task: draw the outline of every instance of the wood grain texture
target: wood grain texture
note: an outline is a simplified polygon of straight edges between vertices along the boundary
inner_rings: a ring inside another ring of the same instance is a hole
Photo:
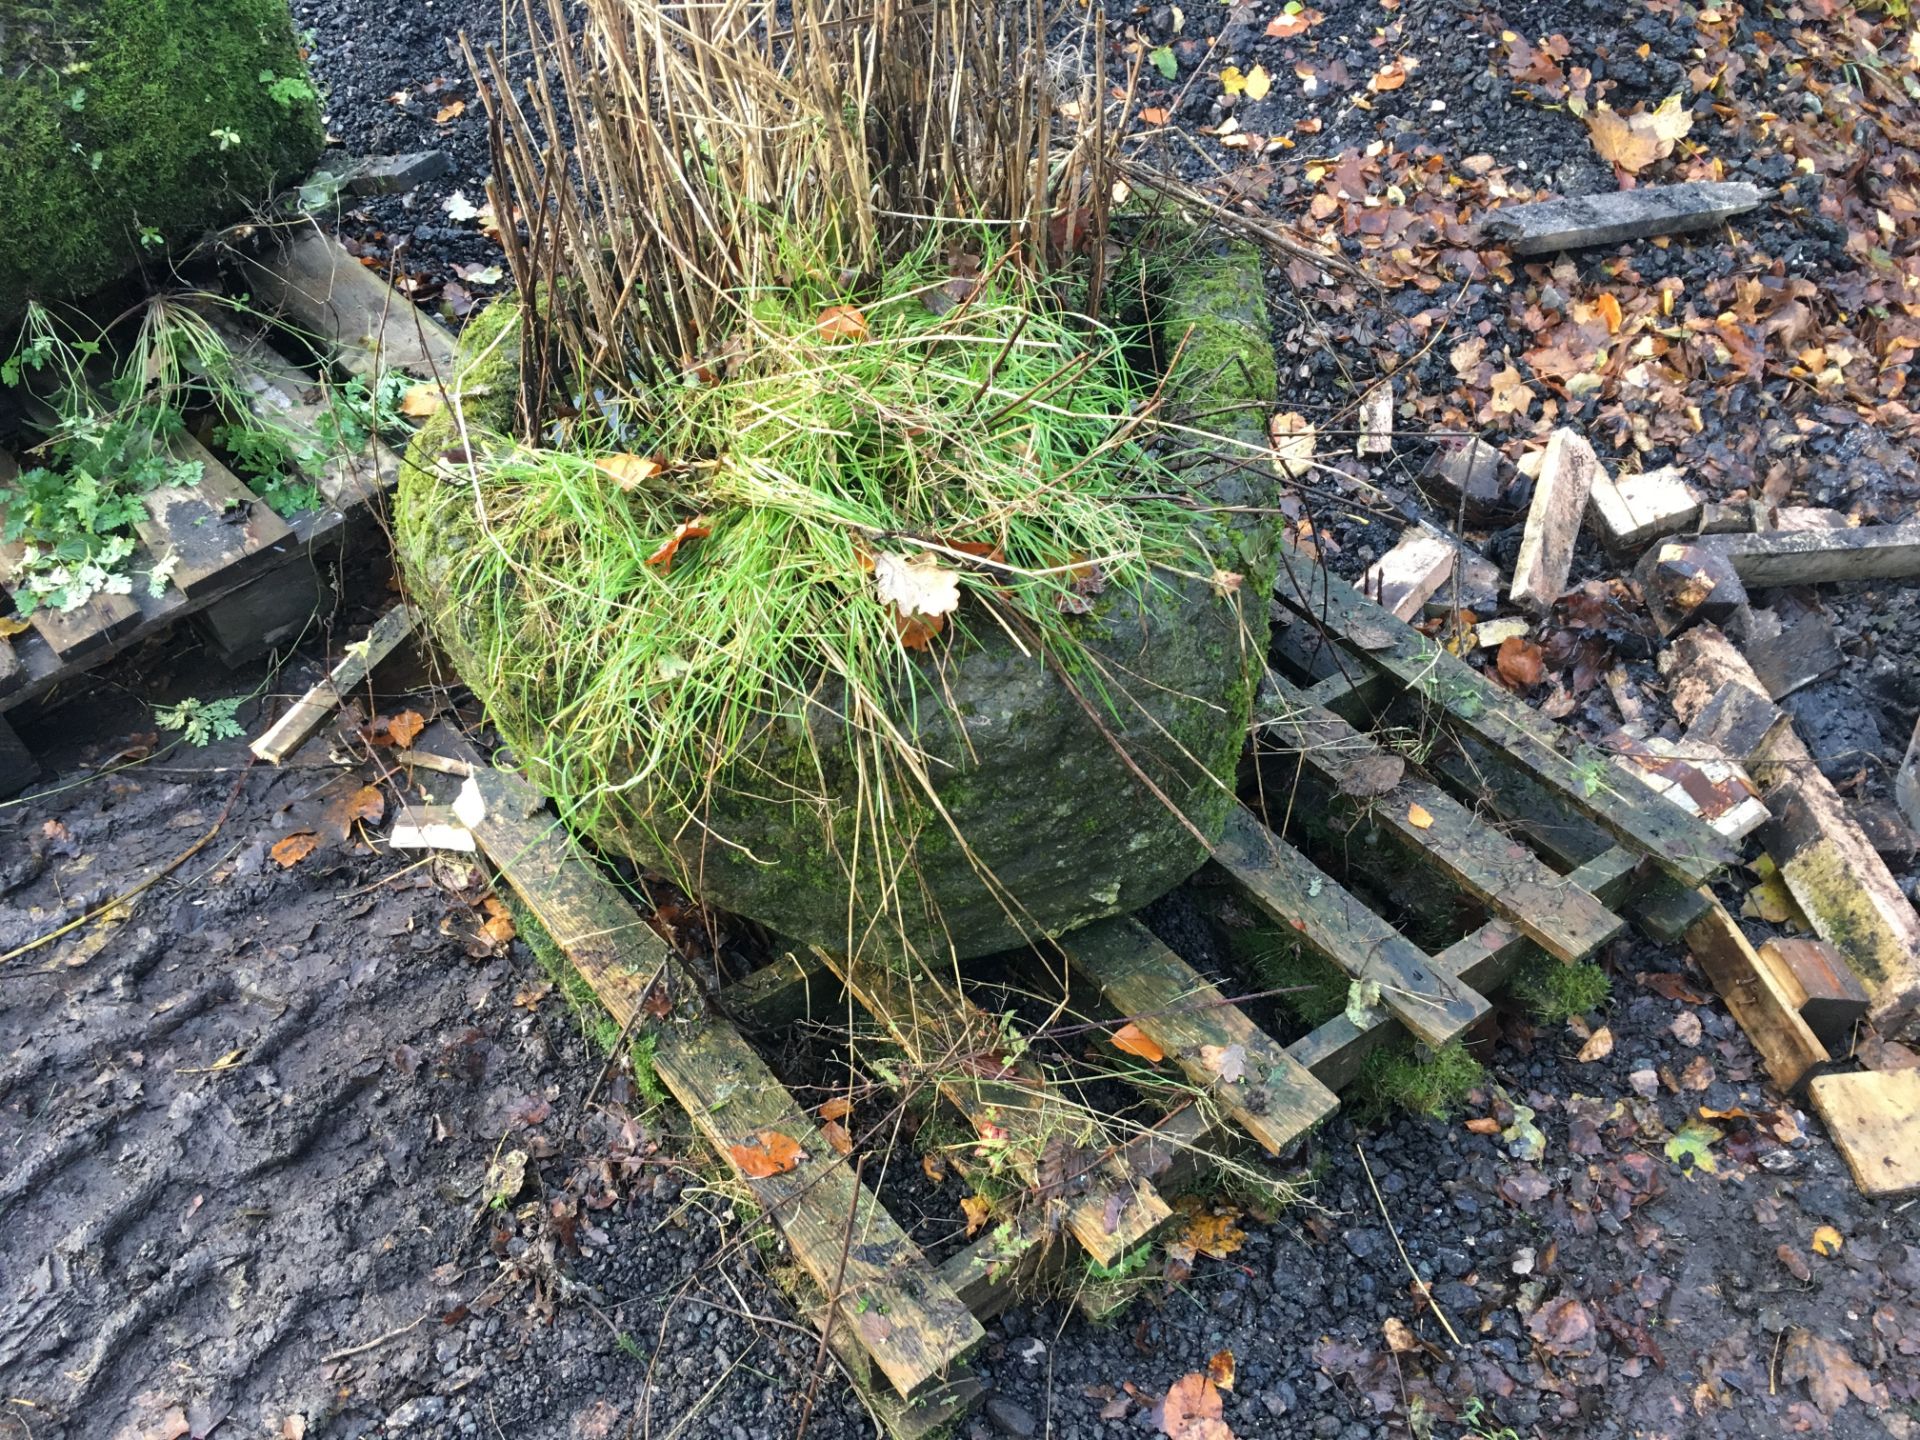
[[[1817,1077],[1809,1084],[1809,1099],[1864,1194],[1882,1199],[1920,1192],[1920,1070],[1889,1072],[1861,1072]]]
[[[1324,874],[1242,807],[1235,807],[1214,850],[1214,860],[1261,910],[1289,928],[1355,980],[1379,983],[1382,1003],[1417,1038],[1436,1048],[1459,1036],[1490,1009],[1487,1000],[1454,977],[1441,972],[1423,952],[1336,882]]]
[[[1338,1107],[1337,1097],[1216,988],[1135,919],[1110,919],[1071,933],[1058,941],[1075,971],[1097,986],[1111,1009],[1130,1020],[1270,1154],[1278,1154]],[[1225,1082],[1205,1057],[1209,1046],[1225,1052],[1237,1047],[1245,1068],[1239,1082]]]
[[[282,762],[322,728],[347,694],[364,682],[372,670],[411,634],[417,622],[417,612],[402,603],[378,619],[363,641],[349,649],[327,678],[316,684],[264,733],[252,742],[250,748],[258,758],[277,764]]]
[[[1869,579],[1911,579],[1920,576],[1920,519],[1893,525],[1878,525],[1839,529],[1823,528],[1773,531],[1719,536],[1708,541],[1728,559],[1745,584],[1751,587],[1776,587]]]
[[[1799,1013],[1793,996],[1781,986],[1771,967],[1762,962],[1737,923],[1717,901],[1685,934],[1686,946],[1753,1043],[1774,1082],[1788,1092],[1797,1087],[1813,1067],[1828,1062],[1829,1054]]]
[[[421,379],[452,378],[456,341],[443,325],[417,308],[351,255],[333,236],[309,228],[262,260],[245,261],[245,272],[257,303],[286,319],[349,373],[371,380],[377,373],[396,369]]]
[[[134,525],[149,553],[159,562],[173,562],[168,582],[185,595],[196,598],[230,587],[234,582],[291,555],[292,528],[192,437],[182,434],[169,447],[174,459],[202,467],[198,484],[160,487],[144,496],[147,517]]]
[[[1589,443],[1579,433],[1562,426],[1552,432],[1542,460],[1514,568],[1510,594],[1515,603],[1539,612],[1549,609],[1565,588],[1592,485],[1599,463]]]
[[[730,1024],[709,1016],[698,979],[681,968],[677,958],[551,816],[533,813],[539,798],[524,782],[484,768],[474,774],[488,811],[474,831],[490,858],[553,937],[619,1024],[631,1024],[650,997],[656,1072],[703,1135],[780,1228],[801,1267],[823,1295],[837,1296],[838,1328],[857,1339],[896,1391],[909,1400],[940,1388],[957,1361],[982,1338],[984,1331],[868,1189],[858,1181],[809,1116]],[[763,1131],[774,1131],[799,1143],[806,1157],[788,1173],[758,1178],[742,1171],[732,1149]]]
[[[1004,1043],[997,1023],[951,986],[920,968],[907,972],[821,950],[820,957],[914,1064],[933,1076],[941,1092],[984,1140],[1003,1147],[1008,1161],[1024,1181],[1064,1211],[1066,1228],[1097,1263],[1112,1266],[1155,1232],[1172,1212],[1151,1183],[1129,1171],[1117,1156],[1120,1148],[1096,1115],[1056,1094],[1035,1071],[1003,1064]]]

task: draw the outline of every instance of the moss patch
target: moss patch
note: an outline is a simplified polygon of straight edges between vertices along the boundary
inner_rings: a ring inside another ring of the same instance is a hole
[[[6,215],[11,241],[0,249],[0,323],[17,317],[28,298],[56,299],[89,293],[143,260],[158,263],[168,247],[194,240],[305,173],[323,144],[316,93],[298,53],[284,0],[33,0],[8,9],[0,43],[0,213]]]
[[[1611,980],[1599,966],[1591,962],[1565,964],[1545,954],[1537,954],[1519,968],[1509,984],[1509,993],[1537,1018],[1545,1022],[1560,1023],[1589,1014],[1606,1003],[1611,994]]]
[[[1484,1068],[1458,1040],[1431,1052],[1404,1037],[1372,1051],[1342,1098],[1360,1124],[1373,1124],[1398,1109],[1443,1120],[1455,1111],[1484,1076]]]

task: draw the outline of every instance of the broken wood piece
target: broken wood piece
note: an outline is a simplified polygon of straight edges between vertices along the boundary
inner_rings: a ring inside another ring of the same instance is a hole
[[[472,831],[459,820],[451,806],[414,805],[406,807],[389,832],[388,843],[395,850],[427,849],[472,852],[478,849]]]
[[[1602,467],[1595,468],[1587,515],[1593,529],[1608,550],[1621,558],[1636,557],[1652,542],[1688,530],[1699,522],[1702,510],[1702,497],[1685,481],[1683,471],[1671,466],[1614,478]]]
[[[1379,381],[1362,396],[1359,405],[1359,427],[1356,450],[1360,457],[1390,455],[1393,450],[1392,429],[1393,425],[1394,391],[1393,380],[1389,377]]]
[[[1214,850],[1214,859],[1262,911],[1293,931],[1359,983],[1378,985],[1380,1002],[1418,1039],[1436,1048],[1459,1036],[1490,1009],[1487,1000],[1454,977],[1438,970],[1427,955],[1243,808],[1236,805]]]
[[[1873,525],[1842,529],[1820,528],[1769,531],[1715,537],[1710,543],[1725,557],[1747,587],[1758,588],[1876,579],[1912,580],[1920,577],[1920,519],[1893,525]]]
[[[732,1026],[709,1015],[702,985],[552,817],[534,814],[541,798],[525,782],[489,768],[475,774],[486,802],[487,818],[475,837],[620,1026],[645,1026],[655,1040],[654,1065],[659,1078],[765,1214],[778,1226],[798,1263],[821,1293],[837,1301],[839,1328],[856,1337],[897,1393],[910,1399],[936,1391],[985,1332],[868,1188],[859,1181],[811,1117]],[[770,1134],[800,1146],[788,1169],[745,1165],[740,1154]]]
[[[175,460],[200,467],[197,482],[153,489],[144,496],[145,516],[135,521],[135,529],[157,565],[166,567],[167,580],[184,595],[196,597],[231,587],[236,579],[291,553],[292,528],[191,436],[183,433],[170,442],[170,453]]]
[[[1671,637],[1690,625],[1704,621],[1724,626],[1748,603],[1745,588],[1728,559],[1704,542],[1664,541],[1645,553],[1634,573],[1649,612],[1664,636]]]
[[[1729,680],[1698,710],[1682,741],[1686,747],[1711,746],[1743,765],[1750,765],[1754,756],[1765,754],[1791,722],[1785,712],[1763,695],[1736,680]]]
[[[1476,437],[1462,437],[1439,443],[1425,471],[1415,481],[1441,514],[1463,529],[1477,529],[1508,523],[1519,511],[1507,496],[1514,472],[1498,448]]]
[[[1764,704],[1772,705],[1765,695],[1765,687],[1734,643],[1717,626],[1702,624],[1682,633],[1659,657],[1658,666],[1667,682],[1669,702],[1682,723],[1692,725],[1711,702],[1730,684],[1744,688]],[[1727,745],[1729,753],[1751,765],[1753,757]]]
[[[1920,1069],[1892,1071],[1866,1071],[1816,1077],[1809,1086],[1809,1099],[1864,1195],[1880,1198],[1898,1197],[1920,1191]]]
[[[1418,527],[1408,527],[1394,548],[1374,562],[1361,576],[1361,591],[1403,621],[1411,621],[1420,615],[1428,598],[1441,588],[1455,570],[1457,549],[1445,540]]]
[[[1208,1091],[1220,1107],[1270,1153],[1277,1156],[1338,1107],[1337,1098],[1204,977],[1136,920],[1120,917],[1077,930],[1057,941],[1081,978],[1095,985],[1108,1005],[1144,1033],[1195,1084]],[[1232,1079],[1222,1074],[1217,1062],[1221,1055],[1235,1055]]]
[[[317,229],[306,229],[282,249],[272,250],[261,260],[243,259],[242,264],[257,303],[285,319],[349,374],[371,381],[383,371],[402,371],[424,380],[453,377],[456,346],[455,338],[441,323],[412,304],[346,250],[336,238]]]
[[[1611,750],[1622,769],[1690,814],[1700,818],[1729,840],[1738,840],[1768,822],[1771,817],[1753,781],[1731,757],[1702,743],[1674,744],[1657,735],[1643,738],[1624,728],[1606,737],[1602,743]]]
[[[451,759],[426,750],[416,749],[395,750],[394,758],[400,765],[462,777],[470,777],[473,773],[473,765],[463,760]]]
[[[1789,1093],[1797,1087],[1811,1069],[1830,1060],[1829,1054],[1799,1011],[1792,995],[1785,990],[1769,965],[1763,963],[1734,918],[1717,901],[1686,931],[1685,944],[1752,1042],[1775,1083]]]
[[[443,150],[429,150],[399,155],[371,157],[358,163],[347,181],[347,190],[356,195],[382,195],[403,193],[449,173],[452,167],[451,159]]]
[[[1832,1056],[1851,1053],[1855,1028],[1865,1020],[1870,1004],[1866,991],[1839,953],[1824,941],[1806,938],[1780,938],[1764,942],[1757,951],[1760,960],[1771,967],[1782,991],[1793,999],[1798,1011]]]
[[[1542,458],[1509,593],[1514,602],[1544,614],[1566,587],[1579,530],[1599,463],[1587,439],[1565,426],[1554,430]]]
[[[250,748],[257,757],[278,765],[320,730],[346,694],[364,682],[369,674],[414,630],[418,613],[403,603],[384,614],[361,642],[347,647],[347,653],[326,678],[315,685],[266,732],[253,741]]]
[[[1764,684],[1770,699],[1778,701],[1806,686],[1831,677],[1844,668],[1845,660],[1831,622],[1817,611],[1807,611],[1774,635],[1750,638],[1743,648],[1748,662]]]
[[[1519,257],[1710,228],[1760,206],[1767,193],[1747,182],[1691,182],[1502,207],[1491,212],[1482,220],[1481,231]]]

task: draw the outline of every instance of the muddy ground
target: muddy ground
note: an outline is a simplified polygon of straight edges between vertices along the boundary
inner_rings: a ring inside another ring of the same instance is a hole
[[[673,1116],[611,1072],[524,942],[486,936],[483,883],[456,867],[420,866],[378,842],[404,784],[376,748],[316,742],[282,770],[250,765],[242,742],[152,751],[155,704],[235,694],[249,734],[367,621],[352,608],[285,673],[228,675],[176,636],[22,724],[51,778],[0,816],[0,1440],[201,1435],[479,1437],[792,1436],[840,1437],[873,1432],[854,1393],[832,1373],[815,1386],[815,1343],[770,1283],[732,1199]],[[1144,92],[1185,174],[1231,187],[1270,216],[1328,227],[1391,283],[1363,298],[1277,268],[1273,294],[1291,404],[1332,433],[1350,422],[1357,388],[1393,372],[1407,432],[1473,429],[1520,457],[1554,419],[1583,425],[1612,463],[1681,463],[1714,496],[1835,505],[1874,520],[1913,513],[1916,469],[1898,402],[1906,370],[1882,349],[1856,387],[1791,372],[1796,355],[1872,313],[1876,263],[1848,241],[1884,210],[1896,255],[1913,254],[1911,103],[1877,91],[1844,6],[1531,5],[1335,0],[1299,35],[1268,35],[1283,10],[1110,6],[1122,78],[1128,27],[1175,52],[1177,79]],[[1309,1156],[1310,1202],[1244,1227],[1244,1244],[1094,1326],[1063,1301],[1024,1305],[992,1323],[978,1370],[993,1394],[964,1434],[1150,1435],[1152,1399],[1223,1349],[1238,1360],[1223,1419],[1242,1437],[1910,1435],[1920,1413],[1920,1209],[1862,1201],[1815,1121],[1764,1087],[1752,1050],[1678,948],[1631,939],[1609,951],[1611,1055],[1583,1063],[1581,1034],[1509,1014],[1483,1044],[1489,1080],[1455,1116],[1327,1126]],[[494,0],[374,7],[355,0],[297,0],[343,153],[446,149],[452,172],[411,195],[356,201],[346,231],[459,311],[499,253],[444,204],[456,190],[477,201],[488,163],[478,106],[448,38],[497,26]],[[1580,77],[1624,112],[1730,66],[1739,72],[1697,105],[1696,141],[1648,178],[1720,171],[1788,189],[1781,201],[1726,235],[1504,270],[1406,222],[1446,227],[1408,177],[1433,158],[1470,183],[1441,197],[1464,215],[1507,193],[1613,186],[1565,101]],[[1916,591],[1870,586],[1823,592],[1849,663],[1790,706],[1823,763],[1863,803],[1880,799],[1920,701]],[[1427,508],[1414,480],[1426,443],[1412,435],[1345,486],[1305,496],[1303,516],[1333,564],[1353,574]],[[1571,393],[1559,368],[1609,291],[1635,324],[1668,279],[1701,322],[1676,357]],[[1590,734],[1620,721],[1574,653],[1598,634],[1660,724],[1664,701],[1632,607],[1577,632],[1531,699]],[[889,1189],[930,1248],[955,1243],[960,1187],[923,1178]],[[1217,899],[1199,890],[1161,917],[1187,954],[1218,954]],[[820,1078],[832,1036],[759,1037],[796,1085]],[[455,699],[393,676],[367,713],[441,712]],[[1222,101],[1225,64],[1279,77],[1265,99]],[[515,1149],[530,1156],[523,1186],[493,1206],[488,1167]],[[1668,1144],[1704,1108],[1718,1113],[1706,1164]],[[205,840],[118,912],[11,955],[122,895]],[[365,784],[382,789],[383,820],[341,821]],[[1226,118],[1291,147],[1225,145]],[[283,866],[272,847],[310,828],[314,851]],[[1367,82],[1399,55],[1421,61],[1392,89]],[[1703,401],[1697,424],[1672,425],[1675,393]],[[1475,540],[1508,559],[1515,536],[1493,529]],[[1614,573],[1592,552],[1575,579]]]

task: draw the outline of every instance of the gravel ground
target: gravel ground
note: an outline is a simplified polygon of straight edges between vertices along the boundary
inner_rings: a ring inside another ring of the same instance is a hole
[[[240,745],[171,754],[104,779],[97,771],[152,729],[151,703],[254,690],[178,645],[138,656],[28,729],[67,784],[0,811],[0,954],[120,893],[222,819],[213,841],[106,932],[82,930],[0,969],[0,1440],[201,1435],[466,1437],[789,1436],[798,1428],[815,1356],[694,1145],[600,1066],[525,945],[480,943],[474,885],[344,840],[282,868],[269,848],[379,772],[364,756],[248,771]],[[1275,270],[1276,341],[1289,362],[1287,404],[1334,433],[1374,379],[1395,378],[1397,453],[1302,503],[1330,562],[1353,574],[1426,509],[1413,479],[1434,430],[1483,432],[1517,460],[1561,419],[1582,425],[1614,465],[1681,463],[1713,497],[1836,505],[1875,520],[1909,515],[1919,492],[1897,335],[1912,315],[1885,303],[1863,233],[1910,261],[1914,244],[1912,104],[1862,84],[1857,11],[1807,2],[1763,18],[1757,7],[1333,0],[1298,34],[1268,35],[1279,10],[1109,6],[1120,79],[1129,29],[1174,53],[1175,82],[1147,70],[1143,146],[1303,232],[1331,233],[1386,286],[1378,295]],[[1609,951],[1611,1056],[1582,1063],[1580,1034],[1506,1015],[1484,1044],[1489,1081],[1451,1121],[1402,1118],[1364,1132],[1338,1119],[1317,1140],[1311,1203],[1246,1228],[1245,1244],[1095,1326],[1061,1301],[1019,1307],[992,1323],[978,1370],[993,1392],[965,1435],[1150,1435],[1154,1400],[1223,1349],[1238,1359],[1222,1418],[1240,1437],[1912,1435],[1920,1404],[1920,1242],[1912,1209],[1862,1201],[1815,1123],[1763,1086],[1749,1045],[1677,949],[1628,939]],[[499,253],[445,202],[480,198],[488,163],[481,110],[450,37],[496,29],[496,0],[374,7],[352,0],[297,0],[345,155],[443,149],[451,172],[408,195],[355,200],[347,235],[458,318]],[[1742,177],[1787,190],[1731,233],[1557,263],[1503,265],[1459,239],[1458,224],[1501,198],[1614,187],[1566,99],[1602,95],[1621,113],[1684,89],[1697,112],[1691,143],[1642,178]],[[1913,589],[1861,586],[1822,593],[1850,663],[1790,707],[1826,769],[1859,800],[1880,799],[1920,702],[1920,621]],[[1589,734],[1618,724],[1604,687],[1580,679],[1576,634],[1531,700]],[[1653,354],[1588,386],[1569,383],[1603,293]],[[886,1192],[929,1246],[953,1242],[959,1189],[903,1173]],[[1660,720],[1664,705],[1630,610],[1598,633]],[[834,1377],[818,1387],[809,1436],[872,1433],[851,1390]],[[1205,939],[1213,900],[1198,890],[1173,915],[1225,984],[1247,984]],[[503,1209],[487,1204],[488,1166],[515,1148],[529,1155],[525,1184]],[[831,1036],[773,1052],[796,1086],[832,1067]],[[1712,1169],[1671,1158],[1669,1137],[1713,1110]],[[1799,357],[1815,343],[1873,357],[1835,383]],[[1223,96],[1224,65],[1275,77],[1262,101]],[[297,691],[325,659],[311,654],[274,689]],[[1583,552],[1576,581],[1611,577],[1602,556]],[[1474,537],[1509,559],[1514,535]],[[1404,84],[1367,88],[1398,59]]]

